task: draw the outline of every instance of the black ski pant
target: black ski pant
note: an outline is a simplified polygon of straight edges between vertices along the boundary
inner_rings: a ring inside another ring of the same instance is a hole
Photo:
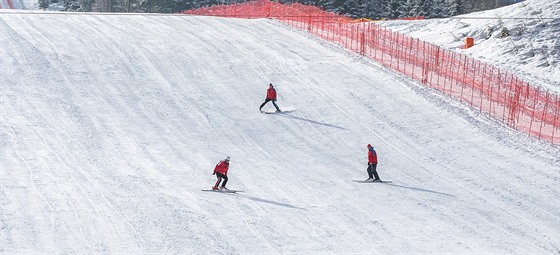
[[[222,180],[223,178],[223,182],[221,186],[224,187],[226,186],[228,179],[229,178],[225,175],[220,173],[216,173],[217,179],[217,181],[214,187],[218,187],[220,183]]]
[[[369,163],[368,166],[367,170],[369,177],[370,178],[374,178],[378,180],[380,179],[376,170],[377,164]]]
[[[272,101],[272,102],[275,107],[277,111],[281,111],[280,110],[276,103],[275,104],[276,99],[265,99],[264,103],[262,103],[259,109],[260,109],[261,111],[265,104],[266,104],[270,101]]]

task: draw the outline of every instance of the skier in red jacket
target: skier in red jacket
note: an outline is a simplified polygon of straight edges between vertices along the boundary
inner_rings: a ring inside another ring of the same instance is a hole
[[[277,95],[276,91],[273,86],[271,82],[267,91],[267,95],[265,100],[264,103],[262,103],[259,109],[262,113],[263,112],[262,109],[266,103],[267,104],[269,101],[273,101],[272,102],[275,107],[277,111],[277,112],[281,112],[281,111],[277,105],[276,103]]]
[[[366,181],[378,182],[382,182],[381,181],[376,170],[376,169],[378,162],[377,156],[376,152],[371,144],[367,144],[368,152],[368,166],[367,170],[369,177]]]
[[[220,161],[216,166],[214,170],[213,175],[217,175],[217,181],[215,185],[214,185],[212,189],[215,190],[227,190],[226,185],[228,180],[227,173],[229,168],[229,164],[230,158],[229,156],[224,160]],[[223,178],[223,180],[224,180],[220,188],[218,188],[219,185]]]

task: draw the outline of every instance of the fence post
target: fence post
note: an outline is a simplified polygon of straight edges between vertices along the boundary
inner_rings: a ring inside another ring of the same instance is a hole
[[[324,13],[322,13],[321,18],[321,30],[324,31],[325,22],[324,17]],[[327,38],[328,40],[328,35]],[[321,33],[323,33],[322,31]]]
[[[429,79],[428,86],[434,86],[434,84],[433,80],[434,74],[436,75],[438,74],[437,65],[437,56],[433,58],[430,58],[430,61],[428,61],[428,71],[430,72],[429,75]],[[429,49],[430,54],[428,54],[428,57],[432,56],[432,54],[434,51],[434,45],[428,43]]]
[[[379,40],[378,38],[379,46],[379,48],[378,46],[381,56],[381,62],[383,65],[384,57],[384,46],[386,38],[386,29],[384,26],[383,29],[382,37],[381,34]]]
[[[412,71],[409,67],[408,70],[410,70],[411,77],[414,79],[414,75],[413,71],[414,69],[413,56],[412,58],[413,51],[414,39],[409,37],[407,37],[407,42],[408,52],[406,58],[406,63],[412,63]],[[408,64],[407,67],[409,66]]]
[[[516,114],[515,119],[516,117],[516,122],[519,123],[520,115],[521,111],[522,113],[521,102],[522,98],[521,96],[523,83],[516,77],[515,78],[517,86],[515,87],[519,89],[517,90],[516,91],[517,97]]]
[[[377,50],[376,50],[378,46],[376,45],[378,42],[378,38],[377,38],[379,34],[377,26],[371,23],[370,24],[371,29],[370,34],[370,53],[372,57],[372,58],[377,59]]]
[[[332,33],[334,30],[334,26],[333,28],[332,22],[331,22],[329,17],[325,15],[327,13],[323,12],[322,13],[325,24],[326,28],[327,40],[333,42],[334,40],[334,33]]]
[[[450,51],[444,50],[444,53],[442,57],[442,65],[444,65],[444,80],[442,92],[444,95],[447,86],[448,80],[449,77],[450,79],[449,73],[450,65],[449,61],[451,52]]]
[[[555,131],[560,124],[557,122],[560,114],[560,101],[558,97],[558,95],[556,95],[555,98],[555,104],[556,108],[554,121],[552,131],[552,144],[554,144],[555,138]]]
[[[428,78],[429,72],[428,67],[429,69],[429,63],[425,58],[422,65],[422,75],[421,80],[422,84],[427,85]]]
[[[424,72],[426,60],[425,45],[425,44],[423,41],[422,50],[422,62],[420,78],[422,84],[426,84],[427,78],[427,76],[425,76],[425,70]],[[418,57],[420,56],[420,51],[419,40],[417,39],[417,45],[418,50],[416,63],[420,64],[420,61],[418,61]]]
[[[365,32],[362,31],[360,34],[360,38],[361,42],[360,43],[361,47],[360,52],[363,57],[365,54]]]
[[[402,45],[400,43],[400,38],[399,40],[400,34],[401,33],[395,33],[396,37],[394,44],[395,44],[395,48],[396,66],[396,70],[400,72],[400,62]]]
[[[346,23],[348,22],[344,23],[344,46],[347,47],[348,47],[348,23]]]
[[[522,113],[524,113],[525,108],[526,110],[526,104],[528,95],[529,85],[528,83],[521,83],[526,87],[522,87],[522,89],[519,101],[518,114],[517,119],[519,120],[520,117]],[[528,91],[525,93],[525,97],[522,96],[523,92],[524,91]],[[523,88],[526,88],[526,90],[523,90]]]
[[[372,34],[371,23],[368,22],[367,27],[366,38],[367,36],[366,42],[367,40],[367,47],[368,53],[366,53],[366,57],[367,56],[370,58],[372,58],[371,52],[372,44]]]
[[[332,20],[333,24],[333,42],[334,42],[339,45],[341,45],[341,40],[340,33],[341,29],[340,26],[340,22],[333,16]]]
[[[400,36],[402,37],[399,41],[400,48],[399,55],[399,59],[403,64],[403,66],[401,72],[406,75],[406,55],[407,45],[405,42],[406,40],[404,34]],[[400,63],[399,65],[399,70],[400,68]]]
[[[472,74],[471,79],[472,77],[472,83],[470,84],[471,90],[471,98],[470,102],[471,106],[473,106],[474,98],[475,82],[476,70],[475,65],[475,61],[476,60],[472,59],[470,60],[472,64],[471,66],[472,70]]]
[[[481,80],[480,97],[480,111],[482,111],[483,100],[484,90],[485,77],[486,69],[486,64],[483,64],[482,72],[481,76]]]
[[[518,121],[516,118],[517,109],[519,102],[519,94],[520,94],[519,90],[519,86],[518,84],[513,82],[513,78],[511,81],[511,82],[513,85],[514,93],[511,100],[510,105],[511,106],[510,113],[510,121],[514,126],[517,121]]]
[[[390,66],[388,67],[393,68],[393,58],[394,52],[393,48],[395,47],[394,38],[394,33],[391,31],[389,31],[390,36],[389,40],[390,44],[389,46],[390,50],[389,53],[390,61],[389,59]]]
[[[404,38],[404,34],[401,34],[401,38],[398,41],[399,46],[400,44],[400,49],[398,55],[398,60],[399,65],[398,70],[402,72],[400,73],[406,74],[406,70],[405,55],[406,50],[407,46],[405,43],[403,43],[405,39]],[[403,63],[403,67],[401,71],[400,66],[401,61]]]
[[[353,26],[353,32],[355,29],[356,33],[352,33],[352,39],[353,37],[352,44],[352,50],[357,52],[359,49],[359,34],[358,36],[359,31],[357,30],[359,30],[357,26]],[[356,42],[356,46],[354,49],[354,40]]]
[[[506,109],[510,106],[508,105],[509,97],[508,98],[510,89],[509,91],[506,87],[507,85],[507,74],[505,74],[504,77],[504,95],[502,104],[503,112],[502,121],[503,123],[507,123],[509,126],[509,118],[507,121],[506,118],[505,119]]]
[[[463,71],[461,85],[461,100],[465,101],[464,94],[464,89],[466,85],[466,81],[465,80],[467,75],[468,67],[468,61],[465,54],[464,56],[463,54],[463,62],[462,60]]]
[[[411,43],[417,45],[415,46],[414,57],[414,62],[412,66],[412,76],[414,80],[415,69],[416,65],[418,65],[419,47],[419,39],[417,38],[412,40],[415,40]]]
[[[497,93],[495,98],[493,92],[492,93],[492,100],[496,103],[494,106],[494,117],[496,117],[496,109],[497,107],[500,103],[500,81],[496,80],[495,77],[499,77],[498,78],[500,77],[494,73],[496,73],[499,71],[495,69],[497,68],[492,67],[492,71],[490,75],[492,78],[493,79],[492,86],[495,86],[495,84],[498,84],[498,87],[496,93]]]
[[[266,18],[270,18],[271,10],[271,1],[267,1],[267,9]]]
[[[490,77],[492,77],[490,83],[490,104],[490,112],[492,117],[495,117],[495,110],[494,103],[496,103],[496,99],[494,97],[494,88],[495,80],[492,78],[496,76],[494,74],[495,70],[493,66],[490,72]],[[494,111],[491,110],[494,108]]]
[[[439,90],[441,72],[442,71],[441,66],[441,55],[440,48],[435,46],[432,46],[435,48],[436,52],[435,55],[436,57],[435,66],[436,64],[435,68],[437,76],[436,85]]]
[[[544,109],[541,118],[541,124],[539,130],[539,134],[538,138],[540,139],[542,135],[542,128],[545,121],[545,115],[548,109],[549,95],[548,91],[546,91],[546,97]]]
[[[457,85],[458,81],[458,76],[457,74],[459,69],[457,64],[458,62],[459,54],[455,53],[453,53],[452,69],[455,69],[453,70],[452,71],[452,80],[450,90],[450,94],[451,96],[454,94],[453,85]]]

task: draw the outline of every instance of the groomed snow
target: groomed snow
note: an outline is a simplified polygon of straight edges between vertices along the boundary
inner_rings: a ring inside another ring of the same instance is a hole
[[[101,15],[0,13],[0,253],[103,253],[256,254],[552,254],[560,252],[560,149],[497,124],[482,114],[336,46],[270,20],[249,20],[183,16]],[[228,155],[231,159],[229,188],[245,191],[236,195],[201,192],[214,184],[213,166]],[[386,184],[355,184],[351,179],[366,179],[367,143],[374,144],[380,159],[378,170],[382,179],[393,181]],[[270,81],[278,88],[280,107],[292,111],[282,114],[261,114],[258,110]]]

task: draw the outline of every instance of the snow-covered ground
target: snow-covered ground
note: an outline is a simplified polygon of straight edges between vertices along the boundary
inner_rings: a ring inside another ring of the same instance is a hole
[[[38,7],[38,0],[16,0],[22,3],[23,9],[37,9]]]
[[[0,14],[0,231],[0,253],[95,253],[268,254],[554,254],[560,253],[560,148],[502,127],[486,117],[359,56],[271,20],[245,20],[188,16],[166,16],[65,14],[31,14],[9,12]],[[228,155],[231,159],[229,188],[245,191],[235,194],[201,192],[214,184],[213,166]],[[381,178],[393,183],[377,184],[354,183],[352,179],[366,179],[367,143],[375,145],[380,161],[378,168]],[[258,110],[269,81],[276,85],[279,95],[278,105],[289,112],[280,114],[261,114]]]
[[[430,19],[412,22],[408,21],[387,21],[379,23],[392,30],[407,34],[413,37],[442,46],[447,49],[454,50],[509,71],[534,86],[538,86],[560,95],[560,0],[528,0],[501,8],[459,16],[448,19]],[[474,38],[475,46],[468,49],[462,49],[466,37]]]

